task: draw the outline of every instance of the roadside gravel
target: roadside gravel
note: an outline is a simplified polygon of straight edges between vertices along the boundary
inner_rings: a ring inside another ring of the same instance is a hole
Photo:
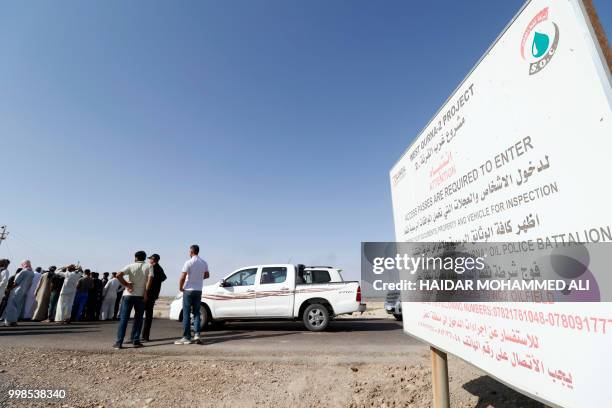
[[[132,353],[130,349],[97,353],[39,348],[11,347],[0,362],[0,406],[5,407],[149,407],[250,407],[261,406],[284,407],[431,407],[431,385],[427,353],[419,353],[410,364],[348,364],[328,360],[324,363],[314,361],[310,362],[225,359],[221,356],[191,356],[185,357]],[[450,361],[452,407],[542,407],[538,403],[511,390],[457,359]],[[67,396],[62,400],[17,400],[8,398],[8,389],[65,389]]]

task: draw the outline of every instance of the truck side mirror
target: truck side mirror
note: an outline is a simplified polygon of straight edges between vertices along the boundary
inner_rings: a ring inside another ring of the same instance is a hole
[[[226,279],[221,279],[219,283],[220,287],[227,287],[228,285],[225,280]]]

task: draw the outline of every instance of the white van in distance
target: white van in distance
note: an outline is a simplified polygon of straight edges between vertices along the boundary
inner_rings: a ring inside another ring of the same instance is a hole
[[[219,324],[233,320],[267,320],[276,319],[301,320],[307,329],[313,331],[322,331],[327,327],[331,319],[338,315],[365,311],[366,305],[361,302],[361,289],[358,281],[344,281],[339,270],[331,267],[323,266],[310,266],[286,264],[275,264],[244,267],[230,274],[219,282],[203,287],[201,308],[203,328],[206,324]],[[179,293],[170,306],[170,319],[182,321],[182,293]]]

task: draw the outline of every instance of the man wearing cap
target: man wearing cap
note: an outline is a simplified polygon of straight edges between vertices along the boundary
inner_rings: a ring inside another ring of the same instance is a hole
[[[150,341],[150,331],[152,323],[154,306],[157,299],[158,299],[162,283],[162,282],[166,280],[166,276],[163,269],[159,264],[160,256],[157,254],[153,254],[148,258],[152,269],[147,281],[144,300],[145,314],[144,325],[142,335],[142,341]]]

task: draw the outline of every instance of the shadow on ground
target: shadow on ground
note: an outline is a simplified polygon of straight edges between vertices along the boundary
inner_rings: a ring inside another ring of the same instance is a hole
[[[401,324],[391,320],[380,320],[374,321],[370,319],[341,319],[330,322],[325,332],[341,332],[370,331],[379,331],[402,330]],[[236,330],[278,331],[309,332],[301,322],[287,321],[269,321],[263,322],[259,321],[255,322],[251,321],[233,321],[225,324],[220,328],[210,330],[207,327],[207,331],[215,332],[221,330],[225,331]]]
[[[258,339],[293,335],[294,333],[257,334],[253,335],[243,331],[235,331],[233,332],[227,332],[219,333],[215,332],[211,333],[204,333],[202,340],[202,345],[209,345],[221,343],[229,341],[244,340],[253,340]],[[174,341],[178,339],[178,337],[173,338],[155,339],[154,337],[151,341],[146,343],[146,347],[154,347],[174,344]]]
[[[16,332],[6,332],[4,331],[0,332],[0,336],[24,336],[47,335],[51,333],[56,334],[76,334],[94,332],[99,332],[99,330],[85,330],[64,326],[51,332],[47,330],[41,330],[33,329],[23,330]]]
[[[478,401],[475,408],[485,408],[489,407],[496,408],[544,408],[543,404],[531,398],[517,392],[511,388],[490,377],[485,375],[470,381],[464,384],[463,388],[470,393],[478,397]]]

